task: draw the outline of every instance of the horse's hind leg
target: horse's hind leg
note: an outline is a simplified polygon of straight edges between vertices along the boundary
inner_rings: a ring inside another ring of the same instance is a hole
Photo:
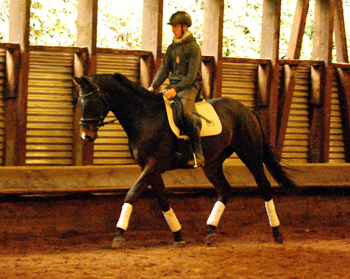
[[[182,238],[181,231],[181,225],[178,220],[173,210],[170,206],[167,196],[165,192],[165,188],[163,180],[160,174],[152,176],[150,183],[153,190],[154,190],[157,200],[166,220],[174,236],[174,246],[179,247],[184,247],[186,243]]]
[[[271,228],[272,228],[274,240],[277,243],[283,243],[283,238],[282,234],[279,229],[280,222],[277,215],[272,197],[271,190],[271,185],[267,178],[265,174],[263,165],[262,160],[262,156],[259,156],[259,152],[255,153],[255,155],[251,154],[247,155],[248,154],[240,154],[240,152],[237,152],[238,155],[248,168],[251,172],[254,177],[256,182],[262,193],[262,195],[265,201],[265,206]]]
[[[214,206],[210,215],[207,221],[206,235],[206,239],[207,245],[211,244],[215,241],[216,237],[215,231],[218,225],[222,215],[224,211],[230,195],[231,187],[225,177],[223,172],[222,165],[223,160],[212,165],[206,165],[203,169],[205,174],[209,181],[213,184],[216,189],[218,193],[218,199]]]

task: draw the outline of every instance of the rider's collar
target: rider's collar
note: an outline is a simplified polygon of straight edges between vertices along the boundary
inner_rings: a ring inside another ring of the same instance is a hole
[[[191,34],[191,33],[190,31],[186,31],[182,37],[178,39],[177,40],[174,36],[173,41],[174,43],[179,44],[186,40]]]

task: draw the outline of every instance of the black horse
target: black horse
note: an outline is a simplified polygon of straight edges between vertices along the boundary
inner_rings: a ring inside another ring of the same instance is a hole
[[[185,168],[190,152],[188,144],[180,141],[172,132],[169,126],[162,94],[148,91],[140,85],[131,81],[121,74],[103,74],[73,79],[81,86],[79,100],[82,110],[81,127],[81,136],[85,141],[92,141],[96,140],[98,128],[104,124],[104,119],[109,111],[113,112],[127,134],[131,153],[134,159],[141,168],[142,173],[126,195],[119,220],[117,224],[117,232],[113,242],[113,247],[119,247],[124,242],[124,233],[128,226],[129,220],[133,205],[144,190],[151,185],[167,222],[174,235],[174,245],[180,246],[184,244],[181,235],[181,226],[166,197],[164,183],[161,175],[166,171],[178,168]],[[223,173],[223,162],[235,152],[252,173],[262,193],[275,242],[282,243],[283,237],[279,230],[279,222],[272,199],[270,183],[264,172],[264,164],[280,186],[289,192],[295,192],[296,186],[276,159],[269,144],[265,141],[261,125],[255,114],[241,103],[230,98],[218,98],[207,101],[215,108],[222,123],[223,130],[219,135],[202,138],[202,145],[206,163],[203,169],[206,176],[216,189],[218,193],[218,199],[207,221],[207,243],[211,243],[215,235],[215,231],[229,198],[231,188]]]

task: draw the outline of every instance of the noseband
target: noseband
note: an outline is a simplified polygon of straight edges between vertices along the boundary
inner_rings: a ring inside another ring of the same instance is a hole
[[[104,122],[105,116],[103,116],[102,106],[102,102],[103,102],[107,105],[109,112],[110,110],[109,105],[103,97],[101,93],[99,88],[95,89],[95,90],[84,95],[79,94],[80,98],[85,98],[96,93],[98,96],[97,109],[99,116],[100,117],[92,118],[81,118],[79,122],[81,126],[82,126],[91,130],[95,132],[97,132],[99,128],[108,124],[114,123],[117,119],[112,120],[107,122]],[[89,122],[93,122],[97,123],[95,127],[90,127],[92,126],[88,125]]]

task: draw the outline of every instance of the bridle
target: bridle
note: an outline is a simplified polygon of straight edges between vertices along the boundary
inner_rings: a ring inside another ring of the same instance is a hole
[[[108,124],[111,124],[118,120],[116,119],[110,121],[104,122],[104,120],[106,116],[103,116],[102,103],[103,101],[107,106],[109,111],[110,111],[110,107],[106,100],[103,97],[99,88],[95,89],[95,90],[83,95],[79,93],[80,98],[85,98],[92,95],[96,93],[98,95],[97,108],[97,109],[99,116],[94,118],[81,118],[79,122],[81,126],[82,126],[95,132],[97,132],[99,128]],[[88,125],[89,122],[93,122],[97,123],[95,127],[90,127],[92,126]]]

